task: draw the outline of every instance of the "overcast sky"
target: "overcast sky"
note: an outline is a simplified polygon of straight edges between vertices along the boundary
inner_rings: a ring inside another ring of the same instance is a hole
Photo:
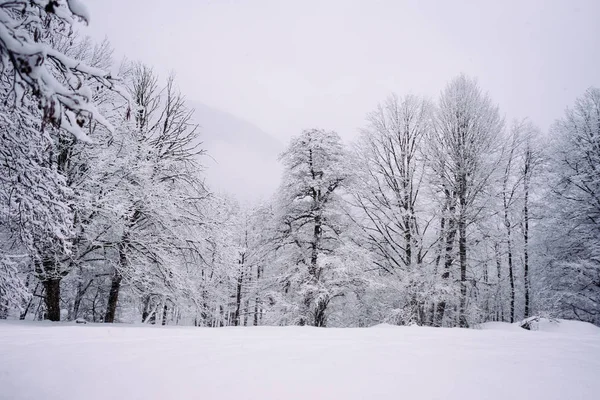
[[[150,64],[162,75],[174,69],[186,97],[232,114],[250,122],[284,142],[305,128],[316,127],[335,130],[346,139],[351,139],[364,123],[365,114],[392,92],[422,94],[435,100],[447,82],[461,72],[477,77],[482,88],[490,93],[508,119],[529,117],[544,130],[589,86],[600,86],[600,0],[434,1],[364,1],[162,0],[87,0],[93,18],[88,32],[98,38],[108,36],[119,54]]]
[[[438,1],[362,1],[162,0],[87,0],[93,18],[90,29],[95,37],[108,36],[119,53],[151,64],[160,72],[176,71],[181,85],[188,97],[246,119],[273,135],[284,140],[304,128],[312,126],[338,130],[343,137],[351,137],[363,123],[365,114],[391,92],[423,94],[435,99],[448,80],[462,71],[476,77],[509,118],[528,116],[544,129],[590,85],[600,85],[600,0]]]

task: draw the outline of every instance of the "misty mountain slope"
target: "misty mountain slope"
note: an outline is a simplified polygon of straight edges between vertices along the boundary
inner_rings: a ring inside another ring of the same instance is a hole
[[[200,125],[202,146],[207,152],[202,161],[206,168],[205,174],[209,185],[214,190],[231,194],[242,200],[250,201],[271,195],[274,191],[279,181],[281,167],[277,159],[279,154],[283,149],[283,144],[273,137],[256,126],[233,115],[198,102],[190,102],[190,107],[194,109],[194,121]]]

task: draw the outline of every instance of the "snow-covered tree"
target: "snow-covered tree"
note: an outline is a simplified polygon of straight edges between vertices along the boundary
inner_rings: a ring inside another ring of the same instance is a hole
[[[338,258],[338,252],[342,245],[341,235],[345,229],[345,223],[341,205],[340,191],[350,178],[346,152],[337,133],[314,129],[305,131],[299,136],[294,138],[285,152],[281,155],[285,170],[276,208],[280,225],[278,233],[282,255],[279,261],[284,269],[279,277],[288,303],[287,322],[303,325],[326,326],[328,309],[334,299],[343,296],[356,285],[355,278],[343,261]]]
[[[110,128],[110,124],[97,110],[92,100],[92,91],[88,84],[91,78],[95,83],[114,89],[118,89],[109,73],[101,69],[90,66],[65,54],[49,44],[54,36],[69,35],[72,25],[79,20],[88,22],[90,17],[84,5],[78,0],[13,0],[0,2],[0,55],[3,67],[2,76],[7,79],[14,93],[14,103],[17,108],[28,92],[37,98],[43,122],[65,130],[82,140],[88,139],[82,128],[91,120],[95,120]]]
[[[551,256],[543,284],[552,289],[546,292],[546,304],[563,317],[574,318],[600,324],[600,134],[600,89],[590,88],[576,102],[573,108],[567,110],[565,116],[556,122],[552,129],[553,143],[551,157],[552,182],[548,212],[550,219],[546,229],[547,241],[547,250]]]
[[[432,166],[439,190],[443,198],[442,214],[446,221],[442,235],[445,245],[445,259],[443,278],[450,279],[450,268],[455,262],[454,243],[458,241],[458,255],[460,291],[458,321],[459,325],[465,327],[469,325],[466,314],[468,289],[467,273],[469,260],[467,230],[476,219],[480,211],[480,201],[499,160],[497,154],[501,144],[500,135],[503,130],[503,120],[500,116],[498,109],[487,95],[483,94],[476,81],[465,76],[461,75],[450,82],[441,95],[435,120],[435,128],[430,138],[432,149],[431,154]],[[446,304],[442,300],[436,309],[438,325],[443,320]]]
[[[367,116],[368,126],[364,129],[357,147],[356,162],[357,178],[351,192],[356,210],[350,214],[360,227],[365,239],[363,245],[373,252],[376,266],[391,280],[396,280],[388,286],[390,291],[397,291],[391,310],[397,323],[425,323],[425,301],[429,300],[432,291],[428,288],[432,272],[426,264],[425,258],[431,245],[423,242],[432,214],[427,214],[425,195],[426,162],[423,150],[426,145],[426,139],[432,128],[432,106],[426,101],[415,96],[398,97],[394,95]]]

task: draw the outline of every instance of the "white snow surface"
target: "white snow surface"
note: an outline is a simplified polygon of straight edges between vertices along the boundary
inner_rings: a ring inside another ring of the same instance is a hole
[[[379,326],[372,328],[323,329],[306,327],[195,328],[191,327],[156,327],[117,325],[15,322],[0,322],[0,399],[237,399],[461,399],[544,399],[597,399],[600,392],[600,329],[588,324],[570,321],[540,327],[540,331],[527,331],[514,325],[498,323],[484,324],[481,329],[458,329]]]

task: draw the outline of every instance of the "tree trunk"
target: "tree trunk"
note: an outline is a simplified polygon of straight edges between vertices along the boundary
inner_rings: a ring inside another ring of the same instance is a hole
[[[164,327],[167,323],[167,316],[168,308],[166,299],[164,305],[163,309],[162,324]]]
[[[43,284],[45,291],[44,299],[46,307],[46,312],[45,319],[52,321],[60,321],[60,284],[61,278],[50,278],[43,281]]]
[[[460,272],[460,292],[459,325],[461,327],[468,327],[466,316],[466,305],[467,293],[466,278],[467,256],[466,231],[466,222],[463,214],[460,216],[459,223],[459,250]]]
[[[242,253],[239,262],[240,270],[238,276],[236,288],[236,306],[233,318],[233,326],[239,326],[241,321],[240,318],[240,312],[242,304],[242,291],[244,275],[245,261],[245,253]]]
[[[503,322],[504,320],[503,308],[502,295],[502,286],[501,284],[502,280],[501,265],[500,252],[498,243],[494,243],[495,256],[496,260],[497,274],[498,281],[497,288],[497,316],[496,320]]]
[[[77,292],[74,300],[71,318],[72,319],[74,320],[78,318],[81,302],[85,294],[93,282],[95,280],[91,279],[84,287],[81,281],[78,283]]]
[[[248,325],[248,319],[250,303],[250,299],[248,298],[246,298],[244,308],[244,314],[243,325],[246,326]]]
[[[37,291],[39,286],[39,282],[37,282],[33,292],[33,296],[31,298],[28,302],[25,308],[20,314],[19,319],[21,320],[25,320],[30,308],[31,308],[32,305],[36,295],[37,295]]]
[[[446,233],[444,261],[444,271],[441,278],[448,281],[450,277],[450,268],[454,262],[453,250],[456,234],[456,226],[454,213],[456,207],[452,204],[452,200],[449,200],[450,204],[448,211],[449,214],[447,218],[448,228]],[[442,327],[446,305],[446,301],[439,301],[436,312],[436,319],[435,326]],[[451,194],[447,191],[445,196],[451,196]]]
[[[322,299],[321,299],[317,302],[316,307],[314,313],[314,326],[317,327],[325,327],[326,325],[326,310],[328,302]]]
[[[506,190],[505,188],[504,197],[504,224],[506,229],[507,235],[507,251],[508,267],[510,290],[510,322],[513,323],[515,319],[515,291],[514,272],[513,265],[512,242],[512,225],[509,216],[509,203],[506,197]],[[505,178],[506,183],[507,178]]]
[[[512,247],[511,232],[510,227],[508,231],[507,244],[508,252],[507,256],[508,258],[508,262],[510,290],[510,321],[512,324],[515,320],[515,286],[513,265],[512,254]]]
[[[319,214],[314,217],[314,224],[313,239],[311,243],[311,259],[309,269],[309,274],[318,280],[317,268],[318,254],[319,249],[320,245],[321,229],[322,229],[321,222],[321,218]]]
[[[523,232],[524,248],[524,278],[525,304],[524,317],[527,318],[530,316],[530,304],[529,259],[529,251],[528,247],[529,239],[529,206],[528,202],[529,196],[529,181],[531,157],[531,151],[527,149],[524,172],[524,206],[523,210],[524,226]]]
[[[314,222],[313,239],[311,243],[311,258],[308,270],[310,277],[313,281],[318,283],[320,275],[317,264],[318,262],[318,254],[320,247],[321,232],[322,228],[321,219],[321,215],[315,215]],[[303,302],[304,306],[304,314],[299,321],[300,325],[310,324],[311,322],[304,319],[312,313],[313,320],[312,323],[315,326],[323,326],[324,322],[326,318],[325,314],[326,304],[324,306],[321,301],[313,305],[314,301],[314,294],[307,294]],[[318,194],[315,194],[315,199],[318,199]],[[314,309],[311,311],[314,306]]]
[[[104,321],[106,323],[113,323],[115,319],[117,305],[122,278],[122,275],[115,269],[111,284],[105,316]]]
[[[254,316],[253,324],[254,326],[258,326],[259,303],[259,298],[258,293],[255,299]],[[258,288],[258,286],[261,274],[261,268],[259,264],[257,267],[256,287]]]
[[[114,274],[112,279],[104,322],[107,323],[113,323],[115,318],[122,278],[121,270],[122,271],[126,270],[128,262],[125,248],[126,244],[125,244],[128,239],[128,236],[125,232],[118,246],[119,256],[119,268],[115,268]]]
[[[149,295],[145,295],[143,299],[143,304],[142,319],[142,323],[145,323],[147,320],[149,316],[150,312],[150,297]]]

